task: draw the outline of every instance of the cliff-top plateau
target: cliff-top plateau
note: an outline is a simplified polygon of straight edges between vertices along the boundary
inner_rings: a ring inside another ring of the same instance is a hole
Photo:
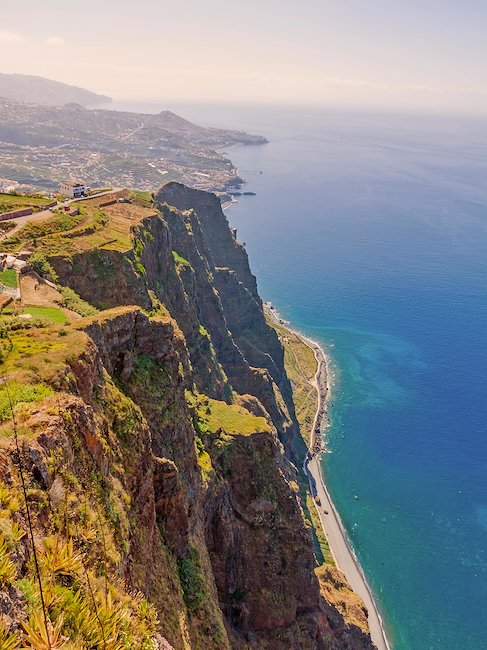
[[[2,294],[0,325],[0,648],[165,649],[359,650],[372,648],[365,607],[349,588],[327,550],[300,467],[306,450],[304,430],[313,403],[302,418],[295,405],[296,385],[283,332],[268,324],[246,253],[226,219],[217,196],[170,181],[156,193],[127,190],[81,202],[71,212],[60,211],[4,236],[0,249],[16,260],[18,293]]]

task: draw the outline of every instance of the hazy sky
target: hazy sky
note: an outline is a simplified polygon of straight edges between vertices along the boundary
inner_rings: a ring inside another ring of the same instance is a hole
[[[64,0],[24,0],[3,10],[0,22],[0,71],[42,75],[102,92],[121,100],[160,101],[178,100],[276,102],[370,105],[487,112],[487,0],[248,0],[237,2],[230,0],[178,0],[172,4],[163,0],[85,0],[77,3]]]

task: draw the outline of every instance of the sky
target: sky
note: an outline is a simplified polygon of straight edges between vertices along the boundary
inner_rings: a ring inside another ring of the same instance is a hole
[[[175,101],[275,103],[438,110],[449,112],[487,113],[487,0],[252,0],[237,3],[232,0],[180,0],[171,3],[164,0],[84,0],[79,4],[60,0],[23,0],[2,11],[0,23],[0,71],[41,75],[107,94],[120,101],[158,102]]]

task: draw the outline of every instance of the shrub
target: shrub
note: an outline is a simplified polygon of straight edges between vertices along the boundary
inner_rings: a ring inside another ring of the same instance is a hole
[[[136,239],[134,245],[134,252],[139,259],[143,252],[143,245],[140,239]]]
[[[176,265],[176,266],[181,267],[192,268],[190,262],[186,259],[180,255],[174,250],[173,249],[172,253],[174,261]]]
[[[98,309],[83,299],[72,289],[69,287],[62,286],[58,287],[62,297],[60,305],[83,316],[91,316],[97,313]]]
[[[36,272],[40,275],[49,279],[54,282],[58,280],[57,274],[45,255],[41,253],[33,253],[29,258],[28,262]]]
[[[137,273],[142,276],[146,274],[145,268],[144,267],[141,262],[137,262],[139,261],[135,262],[134,267]]]
[[[11,402],[14,409],[17,404],[39,401],[52,394],[53,390],[47,385],[42,383],[32,384],[22,384],[15,382],[11,382],[8,387],[0,385],[0,423],[8,420],[11,416]]]
[[[31,318],[21,318],[17,316],[14,316],[5,323],[5,331],[15,331],[36,328],[40,328],[49,327],[51,323],[46,319],[42,317],[38,316],[34,316]]]
[[[187,607],[190,612],[194,612],[201,604],[205,595],[204,580],[203,580],[201,567],[197,550],[194,548],[190,548],[188,557],[178,559],[178,567],[179,575],[183,592],[183,597]]]

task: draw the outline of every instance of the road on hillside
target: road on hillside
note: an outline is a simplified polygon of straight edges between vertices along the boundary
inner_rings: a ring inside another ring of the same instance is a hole
[[[8,220],[17,223],[14,228],[0,236],[0,241],[11,236],[20,230],[25,225],[28,223],[39,221],[52,216],[51,210],[47,209],[32,214],[10,219]],[[123,188],[115,188],[92,196],[70,199],[59,203],[51,209],[61,208],[72,203],[78,202],[101,197],[115,193],[120,191]]]

